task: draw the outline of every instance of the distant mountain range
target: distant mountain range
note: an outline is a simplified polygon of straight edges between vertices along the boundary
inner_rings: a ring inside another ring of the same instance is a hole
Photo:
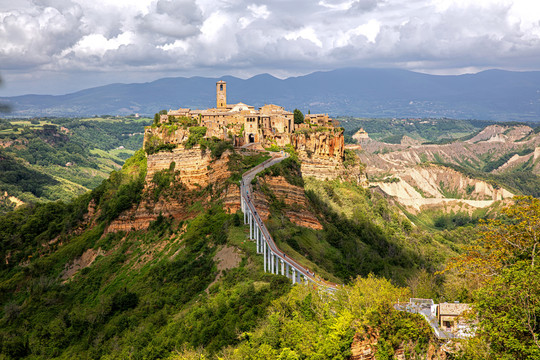
[[[135,113],[151,115],[162,109],[172,109],[181,107],[206,108],[215,106],[215,82],[220,79],[227,81],[227,94],[229,103],[243,102],[257,107],[271,103],[281,105],[290,110],[298,108],[305,112],[327,113],[333,116],[347,115],[365,117],[441,117],[506,121],[540,121],[540,72],[518,72],[490,70],[474,74],[451,76],[431,75],[396,69],[364,69],[351,68],[311,74],[282,80],[267,74],[258,75],[245,80],[229,76],[218,78],[191,77],[164,78],[149,83],[115,84],[92,88],[65,95],[28,95],[0,98],[0,103],[10,103],[13,111],[9,116],[89,116],[105,114],[124,115]]]

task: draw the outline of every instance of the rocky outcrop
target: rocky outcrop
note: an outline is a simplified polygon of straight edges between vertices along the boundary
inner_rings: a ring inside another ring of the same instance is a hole
[[[236,213],[240,208],[240,188],[235,185],[230,185],[224,189],[222,195],[220,197],[222,201],[223,207],[227,212],[232,213]]]
[[[172,144],[177,146],[169,151],[163,150],[147,156],[147,171],[143,199],[131,209],[123,213],[109,225],[105,232],[138,230],[146,228],[160,215],[178,220],[188,219],[196,214],[189,210],[191,206],[196,201],[207,203],[219,199],[227,211],[236,212],[240,207],[240,194],[237,184],[229,184],[225,181],[231,175],[228,169],[229,151],[224,152],[219,160],[213,159],[209,151],[203,151],[198,144],[191,149],[185,149],[183,145],[189,136],[189,130],[177,125],[155,127],[146,127],[145,132],[145,145],[151,141],[160,145]],[[344,165],[344,138],[342,129],[317,127],[316,130],[308,129],[291,135],[290,141],[298,153],[301,161],[302,176],[312,176],[319,179],[352,178],[358,182],[363,173],[359,164]],[[285,206],[284,213],[295,224],[316,229],[322,229],[322,225],[309,210],[303,188],[287,183],[283,177],[267,177],[262,180]],[[173,180],[160,194],[156,194],[154,179],[159,172],[169,172],[169,176],[173,173]],[[259,192],[257,207],[261,209],[261,217],[268,218],[270,200]],[[282,141],[289,141],[288,137]]]
[[[370,185],[379,187],[384,193],[395,198],[400,204],[407,206],[411,212],[421,211],[422,207],[440,204],[454,205],[459,202],[473,208],[481,208],[489,206],[499,200],[510,199],[515,195],[503,188],[496,188],[484,181],[468,177],[452,169],[442,166],[431,164],[427,164],[395,170],[390,178],[379,179],[371,178]]]
[[[13,205],[15,206],[13,207],[18,207],[24,205],[24,202],[16,197],[14,196],[10,196],[6,190],[3,195],[0,192],[0,200],[2,200],[6,201],[6,200]]]
[[[310,129],[296,133],[291,136],[291,143],[297,152],[301,163],[302,177],[313,177],[319,180],[330,180],[338,178],[361,183],[363,178],[363,168],[358,164],[350,164],[347,168],[344,164],[344,158],[345,148],[343,132],[341,129],[333,128],[321,131],[316,131]]]
[[[361,161],[367,165],[366,169],[369,175],[376,172],[394,171],[401,168],[427,162],[448,163],[466,167],[471,166],[481,169],[486,163],[486,159],[496,160],[508,153],[517,153],[527,149],[533,150],[540,146],[540,134],[536,134],[529,126],[518,126],[514,127],[508,126],[493,125],[488,127],[471,139],[464,141],[456,141],[448,144],[440,145],[431,144],[413,145],[390,144],[364,138],[360,143],[364,151],[360,155]],[[540,167],[536,163],[532,172],[540,174]],[[532,154],[522,158],[527,161],[533,156],[533,162],[536,160]]]
[[[168,126],[158,126],[160,127],[150,126],[145,128],[143,147],[144,149],[148,142],[153,138],[157,138],[164,144],[175,144],[179,145],[184,143],[187,139],[189,135],[189,129],[176,125],[172,125]]]
[[[369,334],[365,336],[361,336],[357,333],[354,337],[353,341],[351,345],[351,355],[350,360],[375,360],[376,346],[378,342],[378,334]]]
[[[310,130],[296,133],[291,136],[291,143],[298,153],[301,158],[309,158],[313,157],[321,159],[330,159],[339,160],[343,158],[344,150],[344,141],[343,130],[331,128],[331,129],[322,131]]]
[[[193,190],[203,188],[207,186],[211,183],[215,183],[230,176],[227,165],[230,154],[230,152],[223,153],[220,159],[214,161],[211,156],[210,151],[202,151],[198,146],[192,149],[177,148],[170,151],[163,151],[147,156],[147,170],[146,183],[149,184],[152,180],[155,173],[170,168],[172,163],[175,163],[174,168],[179,172],[177,180],[184,184],[188,190]]]
[[[515,142],[523,139],[530,134],[533,133],[533,129],[527,125],[509,127],[500,125],[492,125],[488,126],[476,135],[466,142],[475,143],[483,141],[490,142]]]
[[[361,335],[357,333],[354,337],[351,346],[351,355],[350,360],[377,360],[376,354],[379,335],[377,331],[369,331],[367,334]],[[447,360],[447,355],[441,346],[440,346],[431,342],[428,345],[427,353],[425,355],[415,354],[414,359],[437,360]],[[410,350],[414,348],[414,344],[402,344],[398,348],[394,350],[393,359],[400,360],[405,360],[410,358]],[[405,348],[409,349],[407,357]]]
[[[385,193],[394,197],[403,205],[411,207],[415,212],[425,206],[434,207],[438,204],[453,210],[456,203],[461,203],[470,208],[486,207],[491,205],[496,201],[509,199],[514,195],[506,189],[494,187],[493,183],[472,177],[475,171],[509,175],[515,172],[529,172],[540,175],[540,134],[527,126],[511,126],[493,125],[486,128],[468,140],[457,140],[451,143],[438,145],[434,144],[390,144],[368,139],[360,141],[363,151],[359,153],[360,161],[366,165],[366,172],[370,180],[370,185],[378,187]],[[453,164],[456,170],[460,168],[476,170],[471,172],[453,171]],[[450,164],[450,166],[430,166],[429,163]]]
[[[361,128],[351,137],[357,141],[360,141],[364,139],[369,139],[369,136],[367,132],[362,128]]]
[[[179,148],[169,152],[162,151],[148,156],[147,161],[147,176],[142,200],[131,209],[123,213],[108,226],[104,233],[119,231],[129,231],[147,228],[151,222],[156,220],[159,215],[172,218],[179,221],[193,217],[197,212],[190,209],[192,204],[198,201],[208,204],[211,200],[223,199],[225,208],[234,212],[240,207],[240,199],[238,186],[224,182],[230,175],[228,168],[228,163],[230,152],[224,152],[220,159],[215,160],[211,156],[209,151],[203,152],[198,148],[187,150]],[[157,202],[154,195],[155,187],[153,180],[155,173],[173,168],[174,176],[170,185],[159,195]]]
[[[61,275],[61,280],[66,280],[71,278],[80,270],[90,266],[95,261],[97,257],[105,254],[101,248],[96,249],[98,250],[93,249],[89,249],[84,252],[80,257],[75,259],[71,263],[66,263]]]
[[[307,227],[318,230],[322,229],[322,226],[313,213],[309,209],[308,203],[304,193],[304,189],[300,186],[290,185],[283,176],[272,177],[267,176],[259,178],[253,196],[253,202],[261,218],[266,221],[270,214],[270,207],[273,195],[276,200],[285,204],[282,214],[295,224],[300,226]]]

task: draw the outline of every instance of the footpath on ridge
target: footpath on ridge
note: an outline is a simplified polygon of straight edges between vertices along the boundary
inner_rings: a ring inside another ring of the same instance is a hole
[[[339,285],[327,282],[322,279],[313,272],[298,263],[280,249],[278,248],[264,223],[261,219],[255,207],[251,201],[253,191],[251,183],[257,174],[289,157],[289,154],[282,151],[274,155],[269,159],[243,174],[241,184],[241,196],[242,210],[244,213],[244,221],[250,223],[250,239],[257,241],[257,252],[264,255],[264,270],[277,274],[281,273],[291,279],[293,284],[297,282],[311,283],[327,291],[336,291]]]

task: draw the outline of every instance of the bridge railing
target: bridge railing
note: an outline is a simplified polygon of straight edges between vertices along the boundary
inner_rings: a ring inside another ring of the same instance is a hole
[[[286,255],[282,250],[278,248],[252,202],[246,187],[250,185],[245,180],[246,178],[263,170],[268,167],[271,162],[275,162],[276,158],[269,159],[243,174],[241,185],[241,198],[251,214],[257,226],[261,230],[262,239],[268,246],[272,253],[283,262],[302,275],[303,275],[306,280],[328,291],[336,291],[339,285],[323,281],[315,276],[315,273],[299,264],[293,259]],[[288,155],[280,159],[280,161],[288,156]]]

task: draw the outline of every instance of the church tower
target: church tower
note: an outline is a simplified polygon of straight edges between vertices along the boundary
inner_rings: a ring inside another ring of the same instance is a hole
[[[221,80],[216,83],[216,96],[217,106],[215,106],[219,109],[225,109],[227,105],[226,98],[226,82]]]

